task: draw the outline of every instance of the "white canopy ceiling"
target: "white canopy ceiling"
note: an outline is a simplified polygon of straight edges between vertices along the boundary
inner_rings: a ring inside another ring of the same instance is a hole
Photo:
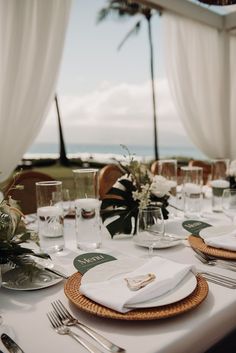
[[[205,5],[201,3],[197,0],[138,0],[141,2],[154,8],[159,9],[167,10],[170,12],[176,13],[180,15],[200,22],[216,28],[222,30],[224,29],[229,30],[236,28],[236,5],[223,6],[219,6]]]

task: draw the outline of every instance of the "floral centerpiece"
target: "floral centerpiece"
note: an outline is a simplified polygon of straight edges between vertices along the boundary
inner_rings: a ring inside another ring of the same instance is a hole
[[[10,264],[12,267],[21,265],[28,266],[32,264],[32,261],[30,261],[29,255],[44,258],[49,258],[49,255],[40,253],[36,253],[31,249],[21,245],[30,241],[32,241],[38,245],[38,236],[35,232],[27,230],[24,222],[23,221],[24,216],[20,210],[18,205],[16,201],[10,197],[7,199],[3,199],[0,203],[0,266],[4,264]]]
[[[145,208],[149,206],[157,205],[161,207],[164,219],[168,219],[168,211],[167,209],[171,186],[168,180],[162,176],[156,175],[154,176],[149,170],[146,165],[138,162],[125,146],[122,146],[128,151],[128,160],[126,164],[118,164],[124,173],[107,193],[107,197],[104,198],[101,205],[101,216],[103,221],[112,237],[116,234],[124,233],[125,234],[135,234],[137,230],[137,225],[138,213],[140,208]]]

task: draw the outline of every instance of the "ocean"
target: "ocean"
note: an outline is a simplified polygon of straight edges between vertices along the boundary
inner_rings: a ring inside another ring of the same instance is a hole
[[[93,158],[94,159],[104,161],[104,160],[116,157],[118,158],[122,158],[122,156],[127,155],[127,152],[119,145],[83,144],[76,144],[70,143],[66,145],[66,151],[69,158],[77,158],[79,157],[83,159]],[[159,152],[160,158],[183,157],[197,159],[207,159],[200,151],[193,147],[181,146],[175,147],[159,146]],[[59,154],[59,145],[55,143],[34,143],[24,156],[24,158],[33,158],[37,159],[42,158],[57,158]],[[153,146],[131,145],[127,145],[129,151],[140,159],[149,160],[154,159],[154,150]]]

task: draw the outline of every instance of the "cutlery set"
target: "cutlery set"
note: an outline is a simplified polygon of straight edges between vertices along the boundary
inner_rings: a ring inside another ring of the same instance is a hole
[[[72,326],[76,326],[78,327],[104,348],[113,353],[121,353],[126,351],[122,348],[116,345],[87,326],[82,323],[70,314],[70,313],[65,307],[60,300],[58,300],[51,303],[54,311],[48,313],[47,315],[50,322],[52,326],[58,334],[64,335],[66,334],[70,336],[76,340],[87,349],[90,353],[102,353],[102,351],[80,336],[73,331],[68,327]]]
[[[236,272],[236,262],[219,259],[208,255],[195,248],[191,248],[196,252],[195,256],[203,263],[212,266],[218,266],[222,268]],[[207,271],[197,272],[204,277],[207,280],[216,284],[218,284],[232,289],[236,289],[236,279],[230,277],[215,273]]]

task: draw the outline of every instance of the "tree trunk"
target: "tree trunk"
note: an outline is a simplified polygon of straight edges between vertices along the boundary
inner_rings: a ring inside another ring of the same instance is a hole
[[[67,159],[66,151],[63,134],[61,122],[61,120],[58,103],[57,95],[55,95],[55,102],[57,111],[58,125],[59,131],[60,149],[59,163],[64,166],[69,166],[70,162],[68,158]]]
[[[151,81],[152,93],[153,113],[153,117],[154,137],[154,152],[155,160],[158,160],[159,158],[158,143],[157,124],[156,107],[155,88],[154,72],[153,61],[153,45],[152,41],[151,22],[151,16],[147,17],[146,17],[148,24],[148,35],[150,51],[150,65]]]

